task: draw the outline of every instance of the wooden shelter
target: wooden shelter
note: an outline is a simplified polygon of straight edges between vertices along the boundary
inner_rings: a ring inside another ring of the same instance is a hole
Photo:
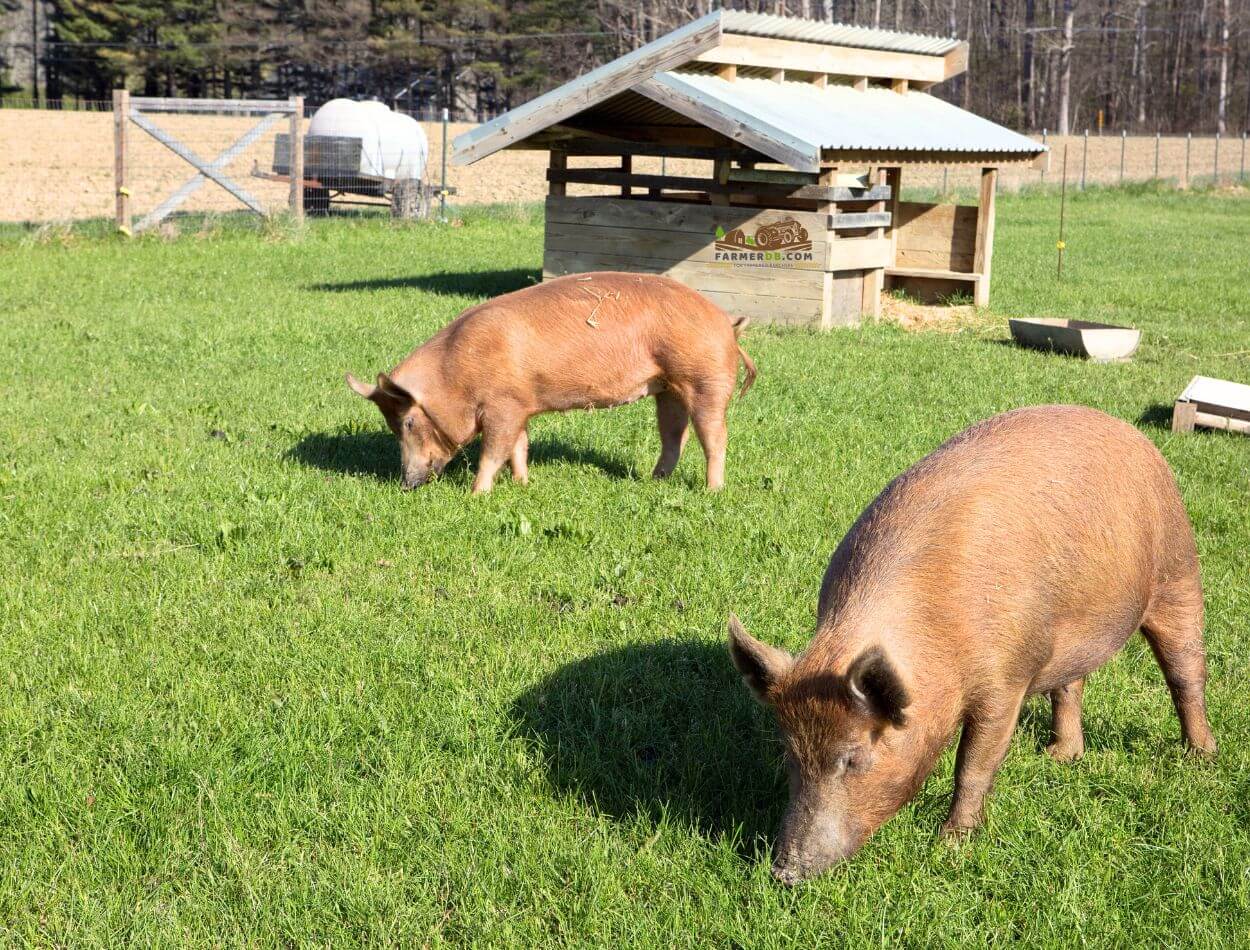
[[[1040,161],[1044,146],[928,94],[931,87],[966,70],[967,45],[956,40],[735,11],[716,11],[456,138],[453,161],[467,165],[506,147],[550,150],[543,277],[603,269],[669,274],[708,296],[731,313],[766,322],[827,327],[856,323],[862,314],[879,312],[881,290],[902,285],[925,300],[965,292],[981,305],[989,302],[996,176],[1001,164]],[[968,164],[981,168],[980,202],[977,207],[900,202],[900,183],[906,166]],[[634,173],[635,155],[707,160],[704,178]],[[568,185],[610,186],[620,194],[570,196]],[[600,167],[570,167],[572,156],[601,156]]]

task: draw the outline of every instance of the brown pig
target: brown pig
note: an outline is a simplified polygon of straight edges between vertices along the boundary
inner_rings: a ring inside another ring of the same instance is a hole
[[[739,358],[746,368],[740,396],[755,380],[755,366],[736,341],[748,319],[731,320],[724,311],[681,283],[662,276],[599,272],[564,277],[510,293],[466,310],[372,386],[346,375],[350,388],[376,404],[400,442],[405,488],[419,487],[479,433],[482,437],[481,461],[472,490],[488,493],[498,470],[510,461],[514,480],[527,482],[528,420],[543,412],[618,406],[654,395],[662,448],[652,476],[664,478],[677,466],[691,420],[705,452],[707,488],[722,488],[727,438],[726,413],[735,388]]]
[[[792,794],[774,853],[773,876],[788,885],[812,876],[854,853],[871,833],[914,796],[956,731],[961,729],[953,800],[942,832],[959,835],[980,825],[984,800],[1005,754],[1026,696],[1048,692],[1053,709],[1051,756],[1065,762],[1084,754],[1081,705],[1084,678],[1109,660],[1140,627],[1163,671],[1189,748],[1210,755],[1217,749],[1206,715],[1202,592],[1193,533],[1170,469],[1156,447],[1132,426],[1086,407],[1044,406],[1013,410],[975,425],[954,437],[892,481],[858,518],[832,556],[820,590],[815,637],[798,657],[754,639],[732,617],[728,637],[733,662],[756,697],[773,707],[784,738]]]

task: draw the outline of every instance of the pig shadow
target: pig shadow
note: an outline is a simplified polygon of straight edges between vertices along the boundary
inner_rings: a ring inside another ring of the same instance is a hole
[[[374,431],[323,432],[306,435],[286,452],[287,457],[307,466],[351,476],[363,476],[385,481],[400,481],[400,452],[395,438],[388,430],[380,428]],[[568,444],[550,437],[543,437],[531,443],[529,458],[533,476],[541,477],[541,467],[549,462],[596,468],[612,478],[625,480],[637,478],[637,474],[624,462],[592,447]],[[443,478],[470,482],[480,460],[480,441],[475,440],[459,452],[444,469]],[[500,478],[507,480],[507,471]]]
[[[513,701],[512,714],[521,736],[529,739],[540,756],[553,792],[575,795],[585,807],[628,824],[642,817],[649,823],[676,822],[711,838],[730,837],[745,856],[768,844],[779,822],[788,795],[780,766],[781,748],[765,710],[750,698],[722,645],[691,641],[662,641],[615,649],[565,665]]]
[[[380,480],[398,480],[400,469],[400,455],[398,445],[393,435],[387,430],[374,431],[324,432],[306,435],[286,452],[287,457],[307,466],[348,475],[371,477]]]
[[[517,268],[504,270],[436,273],[386,278],[376,278],[342,282],[328,282],[309,285],[308,289],[325,292],[360,292],[395,289],[415,289],[443,295],[490,298],[541,282],[541,272],[535,269]]]

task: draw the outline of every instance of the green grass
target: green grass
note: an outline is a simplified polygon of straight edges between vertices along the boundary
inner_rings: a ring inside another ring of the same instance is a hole
[[[888,325],[827,334],[751,329],[745,342],[762,374],[754,390],[731,410],[729,488],[708,496],[695,444],[669,483],[646,478],[659,448],[649,405],[536,419],[531,484],[470,498],[473,454],[419,493],[398,490],[397,452],[376,411],[345,388],[341,373],[385,369],[466,305],[534,280],[542,249],[537,210],[465,213],[462,227],[396,227],[370,220],[316,222],[295,238],[227,229],[172,241],[77,237],[0,244],[0,688],[0,942],[72,945],[390,943],[809,946],[1047,944],[1210,946],[1243,942],[1250,926],[1249,441],[1225,434],[1170,435],[1169,404],[1194,372],[1250,380],[1250,200],[1103,191],[1069,196],[1065,281],[1053,278],[1058,199],[1040,192],[1000,200],[993,314],[1047,314],[1137,324],[1146,336],[1132,364],[1099,366],[1007,346],[1004,318],[957,333],[909,334]],[[1186,759],[1161,675],[1140,637],[1088,682],[1086,759],[1069,768],[1044,757],[1048,708],[1030,704],[991,798],[987,829],[959,849],[934,840],[952,790],[949,752],[920,794],[847,865],[794,892],[770,882],[767,849],[786,797],[770,721],[742,689],[722,648],[726,615],[736,609],[755,634],[796,649],[808,640],[821,573],[840,536],[888,479],[965,425],[1010,407],[1056,401],[1090,404],[1141,425],[1174,465],[1197,531],[1207,591],[1211,715],[1222,753],[1214,765]]]

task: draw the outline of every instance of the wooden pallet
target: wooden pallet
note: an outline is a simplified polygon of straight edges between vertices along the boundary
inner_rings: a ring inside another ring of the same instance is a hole
[[[1230,381],[1195,375],[1175,402],[1172,422],[1172,432],[1191,432],[1196,426],[1250,434],[1250,386]]]

